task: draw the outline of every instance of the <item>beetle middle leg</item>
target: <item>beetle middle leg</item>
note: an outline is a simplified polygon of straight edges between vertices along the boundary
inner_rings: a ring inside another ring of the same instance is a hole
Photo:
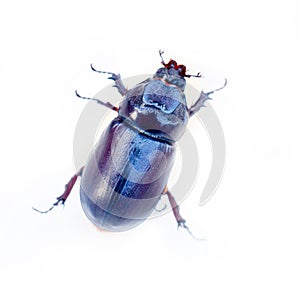
[[[52,210],[55,206],[57,206],[61,204],[63,205],[70,194],[78,177],[81,176],[84,168],[83,166],[70,180],[65,186],[65,190],[62,195],[56,198],[57,200],[49,209],[45,211],[41,211],[33,207],[34,210],[40,213],[47,213]]]
[[[108,78],[116,82],[115,83],[114,87],[116,87],[121,95],[124,96],[127,92],[128,91],[123,82],[121,78],[120,74],[116,74],[111,72],[104,71],[100,71],[95,69],[91,63],[91,69],[96,72],[101,73],[108,74],[112,75]]]

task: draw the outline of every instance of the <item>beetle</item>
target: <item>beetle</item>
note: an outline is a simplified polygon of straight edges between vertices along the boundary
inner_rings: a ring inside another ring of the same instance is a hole
[[[117,117],[113,119],[100,138],[85,165],[68,182],[62,195],[58,197],[56,202],[46,211],[35,210],[41,213],[47,213],[60,204],[64,204],[70,193],[78,177],[81,177],[80,190],[80,198],[82,207],[86,215],[92,223],[102,230],[117,232],[125,231],[135,227],[144,221],[154,210],[162,195],[167,195],[169,201],[178,226],[184,228],[189,232],[185,219],[180,215],[179,207],[167,186],[168,179],[173,165],[176,150],[175,145],[185,131],[189,119],[204,106],[205,101],[209,100],[211,94],[224,88],[228,81],[220,88],[206,93],[202,91],[194,104],[188,108],[184,92],[186,84],[185,78],[195,77],[200,78],[202,74],[190,75],[186,73],[186,67],[171,59],[166,64],[162,56],[164,52],[159,50],[162,65],[151,78],[145,80],[128,90],[125,86],[120,75],[110,72],[96,70],[91,63],[91,69],[96,72],[109,75],[118,91],[123,96],[123,100],[118,107],[106,102],[93,98],[84,97],[75,92],[77,96],[84,99],[96,101],[97,103],[117,112]]]

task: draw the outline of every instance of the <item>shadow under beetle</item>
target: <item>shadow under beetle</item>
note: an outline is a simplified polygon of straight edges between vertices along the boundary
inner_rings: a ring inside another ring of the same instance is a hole
[[[91,65],[92,70],[99,73],[109,74],[119,92],[123,96],[123,100],[118,107],[98,99],[83,97],[76,92],[77,96],[84,99],[92,100],[117,112],[118,116],[113,120],[104,132],[95,147],[86,165],[73,176],[65,187],[65,191],[47,211],[37,211],[43,213],[47,213],[59,204],[64,204],[72,189],[78,177],[81,176],[80,195],[81,202],[84,212],[91,222],[101,229],[109,231],[125,231],[135,227],[146,219],[154,210],[162,195],[167,195],[175,217],[179,227],[183,227],[190,232],[179,212],[179,207],[167,187],[168,180],[173,164],[175,156],[175,144],[185,131],[188,120],[194,114],[204,105],[205,101],[211,99],[209,95],[225,87],[227,82],[220,88],[207,93],[202,92],[194,104],[188,109],[184,92],[186,82],[185,77],[201,77],[200,72],[196,75],[187,75],[185,65],[179,65],[172,59],[166,64],[162,58],[163,51],[159,51],[163,67],[158,69],[152,78],[147,79],[128,90],[124,85],[119,74],[97,70]]]

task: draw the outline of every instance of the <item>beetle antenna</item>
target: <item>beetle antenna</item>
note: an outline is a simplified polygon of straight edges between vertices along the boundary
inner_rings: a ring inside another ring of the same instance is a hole
[[[160,49],[159,52],[159,54],[161,58],[162,62],[161,62],[165,67],[166,63],[164,61],[163,57],[162,56],[164,53],[165,52]]]
[[[223,89],[227,84],[227,78],[225,78],[225,81],[223,86],[219,88],[209,92],[205,93],[205,94],[209,95],[215,92]]]
[[[85,97],[80,95],[79,94],[76,89],[75,92],[76,96],[82,99],[88,100],[92,100],[98,103],[99,104],[109,108],[110,109],[116,111],[118,111],[118,108],[113,105],[112,104],[108,102],[104,102],[96,98]]]
[[[204,76],[199,72],[198,71],[197,75],[193,75],[187,74],[189,75],[185,74],[184,78],[185,77],[191,78],[190,77],[202,78]]]

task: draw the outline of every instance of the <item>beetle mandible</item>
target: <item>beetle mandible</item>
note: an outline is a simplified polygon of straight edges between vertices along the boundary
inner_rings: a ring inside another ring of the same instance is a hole
[[[228,81],[220,88],[206,93],[202,92],[194,104],[188,109],[184,92],[186,82],[185,78],[195,77],[200,78],[201,74],[192,75],[186,74],[186,67],[178,64],[172,59],[166,64],[162,56],[164,52],[160,50],[159,53],[163,67],[159,68],[154,75],[128,90],[125,86],[119,74],[97,70],[91,65],[93,71],[110,75],[109,79],[114,80],[114,85],[124,98],[118,107],[95,98],[81,97],[76,90],[76,95],[81,98],[95,101],[99,104],[117,112],[118,116],[113,119],[97,143],[86,164],[74,175],[66,185],[63,193],[47,211],[34,210],[45,214],[60,204],[64,204],[70,193],[78,177],[81,176],[80,191],[80,198],[83,210],[90,221],[102,230],[113,231],[125,231],[137,226],[146,219],[154,210],[162,195],[167,195],[169,201],[178,226],[189,230],[179,211],[179,207],[167,186],[168,179],[173,165],[175,154],[175,144],[185,131],[189,118],[199,111],[211,94],[224,88]]]

